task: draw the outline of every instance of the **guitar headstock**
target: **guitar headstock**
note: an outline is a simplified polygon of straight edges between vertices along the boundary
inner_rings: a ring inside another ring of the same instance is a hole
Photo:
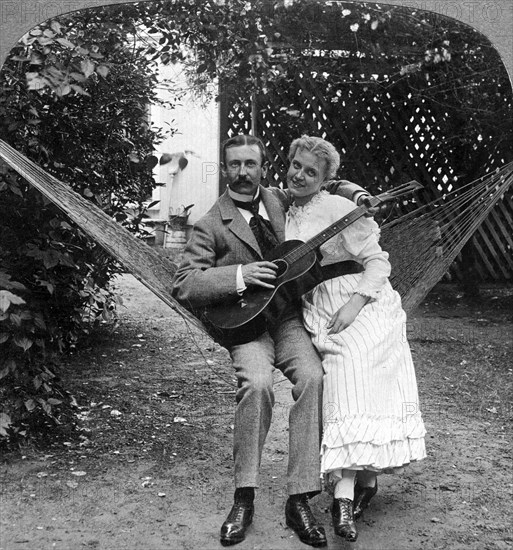
[[[378,195],[370,198],[369,201],[371,207],[379,206],[381,204],[385,202],[393,200],[405,195],[410,194],[423,188],[424,186],[415,180],[411,180],[411,181],[400,185],[396,187]]]

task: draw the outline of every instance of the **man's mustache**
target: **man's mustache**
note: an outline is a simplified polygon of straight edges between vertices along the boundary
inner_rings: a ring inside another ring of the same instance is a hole
[[[251,183],[251,179],[247,177],[242,176],[241,178],[240,176],[236,179],[235,184]]]

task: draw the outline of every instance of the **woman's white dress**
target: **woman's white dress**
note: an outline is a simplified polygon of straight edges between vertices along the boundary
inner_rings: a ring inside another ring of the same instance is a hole
[[[321,247],[324,265],[346,260],[355,260],[364,265],[365,272],[342,276],[321,283],[303,297],[304,323],[321,355],[324,372],[323,417],[323,437],[321,451],[321,472],[325,474],[340,469],[364,469],[389,472],[426,456],[424,440],[425,431],[419,406],[416,378],[410,350],[406,337],[406,314],[402,308],[399,294],[389,284],[390,266],[387,255],[378,244],[379,227],[372,218],[362,217]],[[322,191],[303,207],[292,206],[287,214],[286,239],[308,240],[355,208],[354,202]],[[339,308],[356,292],[370,298],[352,324],[338,334],[328,335],[326,325]]]

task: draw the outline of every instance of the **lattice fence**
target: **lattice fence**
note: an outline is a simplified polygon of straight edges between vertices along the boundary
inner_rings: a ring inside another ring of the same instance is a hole
[[[271,185],[284,185],[285,179],[288,147],[294,138],[304,134],[321,136],[335,144],[343,159],[338,177],[359,183],[375,194],[414,178],[426,186],[419,200],[426,203],[512,160],[513,156],[486,139],[471,145],[476,152],[474,164],[462,166],[458,159],[459,151],[451,146],[449,114],[426,96],[411,93],[408,83],[402,82],[387,86],[383,76],[348,75],[345,80],[340,77],[340,64],[335,58],[316,61],[315,70],[297,67],[292,79],[277,85],[256,99],[254,104],[227,91],[223,94],[221,139],[237,134],[253,132],[264,140],[269,152]],[[482,281],[501,281],[513,279],[513,189],[498,204],[472,238],[477,256],[475,268]],[[453,277],[462,278],[461,257],[449,271]],[[395,216],[415,207],[411,202],[396,207]]]

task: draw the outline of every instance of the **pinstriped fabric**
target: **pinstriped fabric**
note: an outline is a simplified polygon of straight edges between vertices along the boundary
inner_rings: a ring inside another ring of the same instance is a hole
[[[323,282],[303,297],[303,312],[304,322],[321,357],[324,371],[323,416],[323,436],[321,450],[321,469],[323,474],[342,469],[366,469],[389,472],[426,457],[424,438],[425,431],[419,404],[417,385],[411,353],[406,337],[406,314],[402,308],[399,294],[393,290],[388,280],[390,269],[386,253],[382,251],[378,243],[379,231],[374,221],[368,218],[362,218],[322,246],[323,262],[327,264],[346,259],[358,260],[366,267],[363,273],[339,277]],[[286,239],[308,240],[355,207],[351,202],[326,194],[320,193],[303,207],[292,207],[287,214]],[[332,317],[350,298],[356,291],[373,298],[363,308],[350,326],[337,334],[328,335],[326,326]]]
[[[332,316],[352,295],[362,274],[355,274],[329,280],[319,285],[303,298],[303,312],[305,325],[323,359],[324,379],[323,410],[323,437],[321,453],[321,467],[323,474],[338,469],[365,469],[389,471],[426,457],[424,441],[425,431],[420,411],[416,379],[410,349],[405,336],[406,315],[402,309],[399,296],[387,282],[376,300],[367,304],[350,326],[338,334],[328,335],[325,326]]]

